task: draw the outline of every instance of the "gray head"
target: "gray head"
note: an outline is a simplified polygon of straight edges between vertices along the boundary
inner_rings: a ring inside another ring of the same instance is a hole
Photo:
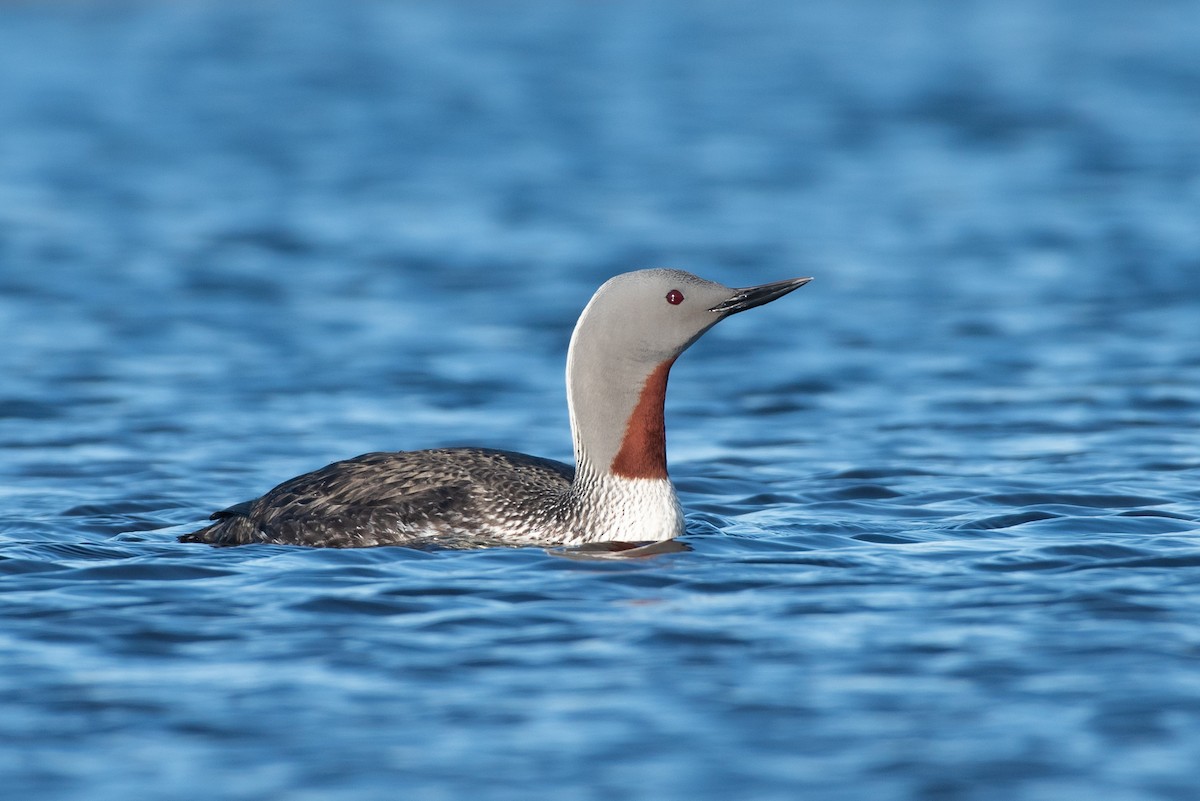
[[[708,329],[730,315],[771,302],[810,281],[806,277],[741,289],[730,288],[683,271],[667,269],[652,269],[617,275],[599,288],[583,312],[572,336],[567,365],[568,398],[576,442],[576,462],[586,461],[599,470],[609,469],[620,452],[631,447],[627,435],[636,423],[661,430],[662,400],[670,364]],[[648,440],[662,439],[661,434],[651,430]],[[660,469],[665,479],[665,456]]]

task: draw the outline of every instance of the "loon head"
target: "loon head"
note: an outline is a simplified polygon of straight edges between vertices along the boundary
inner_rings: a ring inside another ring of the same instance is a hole
[[[710,328],[730,315],[766,304],[808,283],[811,278],[799,278],[745,288],[732,288],[674,269],[649,269],[618,275],[601,286],[583,311],[572,335],[567,364],[568,401],[579,471],[596,470],[627,478],[667,479],[663,406],[669,369],[677,357]]]

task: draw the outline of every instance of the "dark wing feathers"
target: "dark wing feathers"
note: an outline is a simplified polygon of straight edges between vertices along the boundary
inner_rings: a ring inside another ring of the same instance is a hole
[[[568,490],[574,469],[561,463],[510,452],[460,448],[410,452],[374,453],[335,463],[284,482],[256,500],[236,504],[212,515],[213,525],[180,537],[181,541],[228,545],[262,542],[335,547],[354,547],[401,543],[428,538],[461,536],[472,521],[487,519],[490,510],[479,507],[500,494],[507,498],[525,493],[542,498]]]
[[[210,516],[209,520],[219,520],[232,517],[248,517],[254,505],[255,501],[246,501],[231,506],[225,509],[215,512]]]

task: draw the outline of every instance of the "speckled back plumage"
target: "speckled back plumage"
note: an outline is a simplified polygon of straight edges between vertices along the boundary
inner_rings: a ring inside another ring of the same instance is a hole
[[[259,498],[213,514],[214,524],[182,537],[182,541],[226,545],[277,543],[335,547],[445,543],[515,542],[564,541],[572,539],[572,508],[568,500],[575,470],[566,464],[513,452],[472,448],[451,448],[420,451],[371,453],[335,463],[284,482]]]

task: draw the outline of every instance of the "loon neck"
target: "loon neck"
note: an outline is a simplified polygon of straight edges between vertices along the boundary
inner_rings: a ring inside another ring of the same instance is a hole
[[[628,479],[667,479],[664,413],[665,395],[669,373],[674,356],[648,368],[618,358],[604,358],[607,354],[574,336],[568,353],[567,376],[567,393],[578,481],[585,476],[611,476]]]
[[[644,380],[635,406],[627,418],[619,449],[609,466],[610,472],[623,478],[638,479],[667,479],[664,412],[665,396],[672,360],[661,362]]]
[[[636,542],[666,539],[684,534],[684,516],[667,471],[665,448],[664,399],[672,357],[653,368],[638,382],[603,381],[607,391],[597,397],[592,381],[569,381],[570,411],[577,469],[568,501],[580,517],[579,541],[619,540]],[[580,374],[568,369],[569,379]]]

